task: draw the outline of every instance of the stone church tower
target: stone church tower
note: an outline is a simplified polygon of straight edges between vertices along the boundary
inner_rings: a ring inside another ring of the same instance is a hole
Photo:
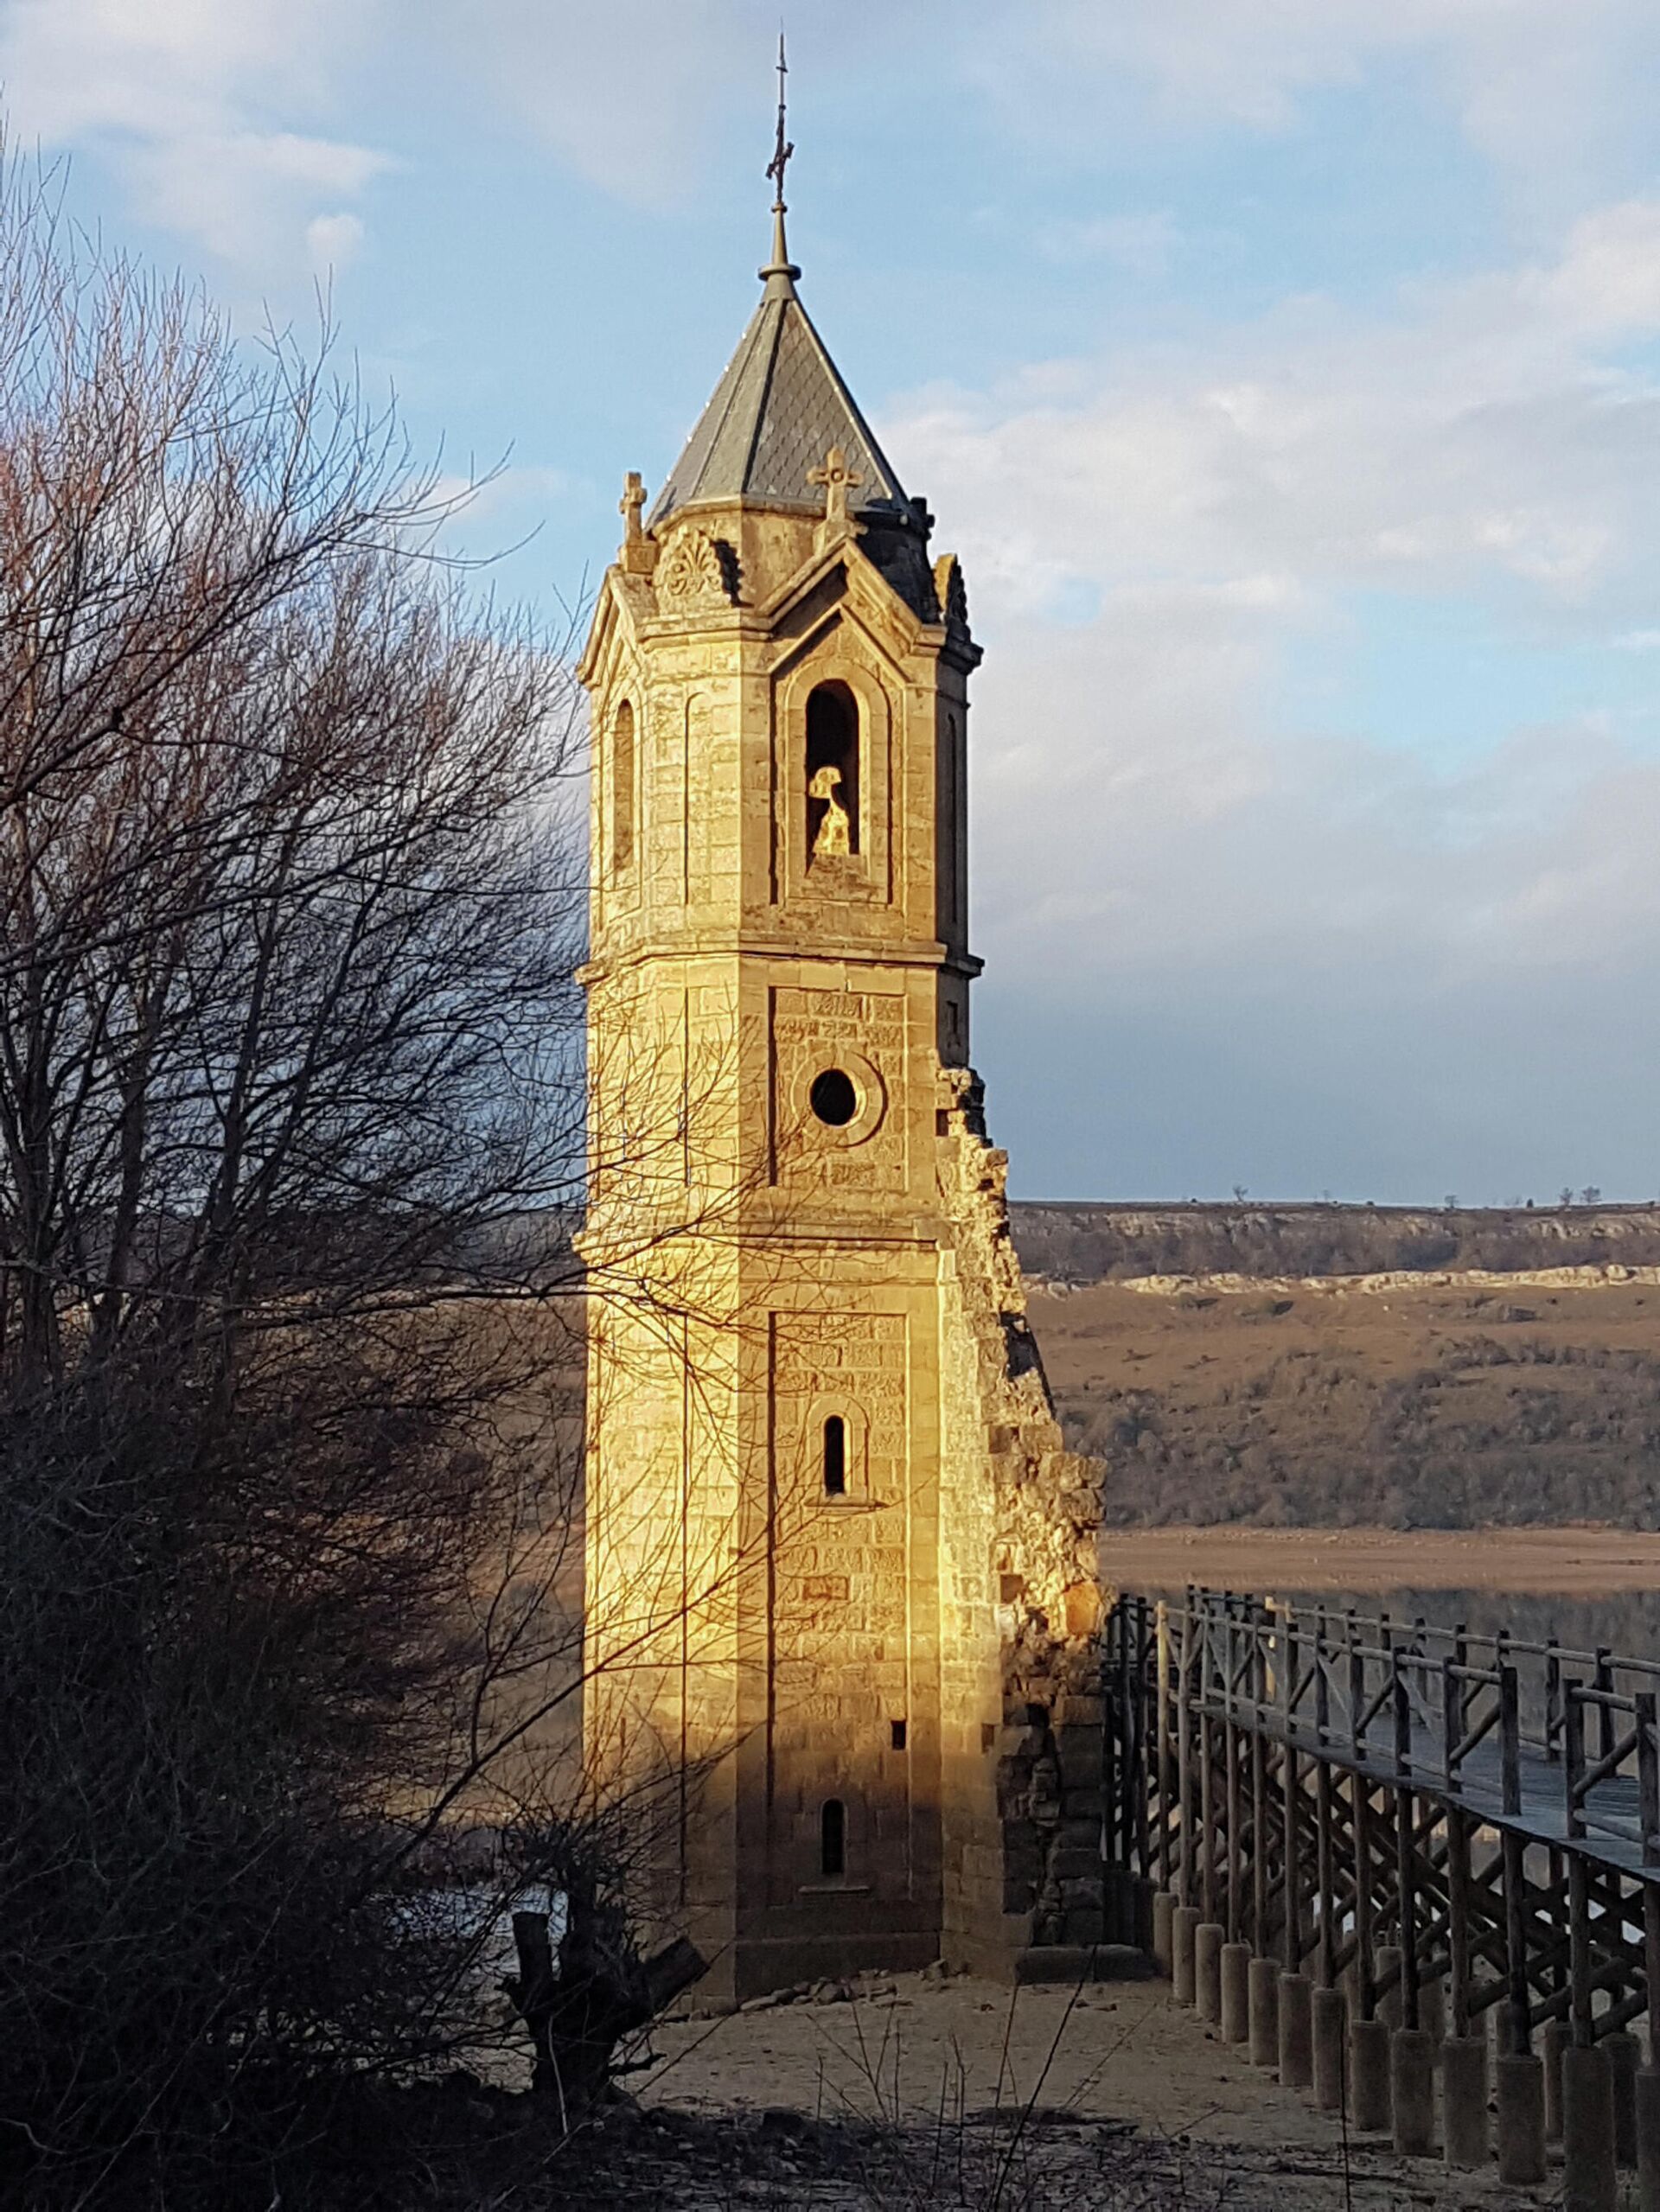
[[[1006,1974],[1069,1966],[1102,1935],[1093,1469],[1064,1452],[1030,1332],[1002,1199],[1006,1157],[986,1144],[969,1050],[966,776],[968,679],[979,660],[956,559],[930,554],[930,515],[901,485],[806,313],[786,247],[781,193],[760,303],[648,520],[638,476],[622,500],[627,534],[602,589],[581,672],[591,704],[591,1147],[586,1760],[601,1797],[624,1801],[648,1862],[637,1878],[661,1927],[687,1931],[712,1960],[709,1994],[730,2001],[813,1976],[947,1960]]]

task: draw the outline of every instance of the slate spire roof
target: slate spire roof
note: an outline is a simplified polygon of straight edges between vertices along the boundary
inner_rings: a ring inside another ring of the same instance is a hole
[[[650,513],[653,525],[693,502],[739,500],[814,510],[823,503],[807,479],[833,446],[840,447],[859,482],[847,504],[855,514],[887,512],[909,520],[911,505],[800,301],[795,285],[801,271],[788,261],[782,206],[775,205],[772,260],[761,271],[763,296]]]

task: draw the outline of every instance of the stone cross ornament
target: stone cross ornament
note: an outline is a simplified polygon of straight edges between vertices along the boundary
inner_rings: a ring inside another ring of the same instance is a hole
[[[655,545],[644,536],[642,517],[647,500],[642,475],[638,471],[628,471],[625,480],[625,490],[617,507],[625,522],[624,541],[620,551],[621,564],[625,572],[650,574],[655,561]]]
[[[825,529],[830,535],[844,531],[848,527],[847,495],[850,489],[857,489],[865,480],[851,469],[842,448],[832,444],[822,464],[808,470],[807,479],[809,484],[825,488]]]

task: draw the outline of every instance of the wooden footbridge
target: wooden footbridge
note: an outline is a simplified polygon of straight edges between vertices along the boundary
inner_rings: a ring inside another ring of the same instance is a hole
[[[1562,2143],[1564,2202],[1573,2212],[1614,2212],[1618,2165],[1638,2169],[1643,2212],[1660,2209],[1660,1663],[1457,1629],[1193,1589],[1179,1603],[1125,1596],[1109,1617],[1104,1663],[1108,1860],[1119,1870],[1122,1934],[1152,1944],[1176,1990],[1263,2064],[1366,2131],[1390,2130],[1398,2149],[1472,2166],[1495,2156],[1510,2182],[1542,2182],[1553,2139]]]

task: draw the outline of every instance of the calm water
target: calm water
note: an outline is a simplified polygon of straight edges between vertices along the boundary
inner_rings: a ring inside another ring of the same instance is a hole
[[[1543,1641],[1552,1637],[1572,1650],[1593,1651],[1602,1646],[1627,1657],[1660,1660],[1660,1589],[1618,1592],[1600,1599],[1497,1590],[1402,1589],[1356,1593],[1331,1589],[1277,1592],[1299,1608],[1322,1606],[1338,1613],[1351,1605],[1364,1616],[1387,1613],[1395,1621],[1408,1625],[1421,1617],[1433,1626],[1449,1628],[1462,1624],[1474,1634],[1490,1635],[1504,1627],[1523,1641]],[[1158,1591],[1152,1581],[1138,1579],[1135,1586],[1152,1594],[1180,1596],[1180,1585]]]

